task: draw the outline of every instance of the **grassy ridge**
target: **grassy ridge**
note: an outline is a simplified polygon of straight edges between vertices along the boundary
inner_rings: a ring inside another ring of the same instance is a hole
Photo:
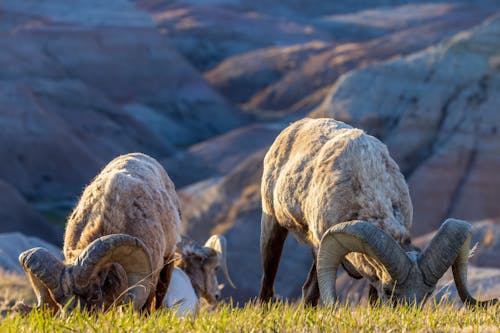
[[[176,318],[172,312],[160,311],[148,316],[135,313],[129,309],[119,309],[103,314],[92,315],[76,312],[67,317],[53,316],[43,311],[36,311],[27,316],[15,315],[8,315],[0,321],[0,332],[163,332],[317,332],[321,331],[348,332],[499,332],[500,324],[500,305],[494,306],[486,310],[471,311],[449,304],[425,306],[422,310],[416,307],[400,306],[395,308],[384,306],[375,307],[342,305],[336,308],[313,308],[294,304],[278,303],[262,306],[249,303],[242,308],[224,304],[214,311],[202,310],[198,318]]]

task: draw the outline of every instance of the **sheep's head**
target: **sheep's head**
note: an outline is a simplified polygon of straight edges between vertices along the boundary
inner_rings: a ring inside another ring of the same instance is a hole
[[[28,277],[37,297],[39,305],[45,304],[54,309],[63,309],[68,312],[77,307],[90,310],[99,309],[106,309],[113,305],[117,305],[127,302],[133,302],[134,308],[139,309],[145,304],[150,292],[152,283],[151,279],[152,271],[151,257],[149,251],[142,241],[134,237],[124,234],[114,234],[99,238],[87,246],[74,263],[70,264],[65,264],[43,248],[35,248],[25,251],[20,255],[19,260]]]
[[[433,291],[438,281],[451,265],[459,296],[467,306],[486,306],[499,300],[477,301],[471,296],[467,289],[467,266],[471,236],[471,224],[459,220],[449,219],[441,227],[429,244],[421,253],[413,251],[406,253],[393,238],[381,229],[367,222],[361,221],[346,222],[333,226],[323,235],[318,254],[318,280],[322,304],[330,304],[336,301],[335,281],[338,267],[345,255],[352,252],[360,253],[377,260],[387,271],[389,278],[384,281],[380,281],[384,295],[378,295],[382,298],[391,298],[394,303],[403,302],[412,302],[423,303]]]
[[[187,273],[191,280],[191,282],[198,295],[206,300],[211,306],[221,299],[221,290],[224,286],[219,284],[217,277],[217,271],[221,269],[228,283],[234,288],[234,285],[229,275],[227,267],[226,246],[226,241],[224,237],[220,235],[215,235],[209,238],[203,248],[192,242],[182,245],[181,252],[181,260],[179,267]]]

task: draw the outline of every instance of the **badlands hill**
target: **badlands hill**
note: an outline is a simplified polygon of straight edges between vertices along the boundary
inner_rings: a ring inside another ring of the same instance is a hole
[[[184,231],[200,242],[213,233],[224,233],[228,239],[230,270],[239,289],[223,291],[241,302],[257,295],[261,271],[258,246],[260,229],[260,182],[263,156],[279,132],[291,122],[302,117],[333,117],[364,129],[385,142],[407,178],[415,208],[413,233],[421,246],[446,217],[451,216],[479,224],[474,236],[478,243],[477,257],[473,259],[473,288],[497,288],[498,253],[499,179],[497,175],[500,154],[497,107],[500,101],[500,3],[492,0],[434,1],[324,1],[174,0],[47,1],[25,0],[3,0],[0,5],[0,232],[20,231],[61,246],[64,220],[85,185],[113,156],[139,150],[160,159],[176,184],[183,204]],[[287,242],[276,285],[277,293],[283,297],[297,298],[311,261],[309,249],[290,238]],[[342,275],[343,293],[358,291],[358,300],[363,300],[363,286]]]

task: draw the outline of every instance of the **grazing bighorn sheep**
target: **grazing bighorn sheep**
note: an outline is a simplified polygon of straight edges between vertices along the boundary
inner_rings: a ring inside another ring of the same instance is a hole
[[[43,248],[35,248],[24,252],[20,255],[19,260],[27,275],[36,294],[39,306],[45,305],[54,310],[63,309],[70,310],[77,306],[89,309],[106,309],[114,304],[133,302],[134,309],[148,309],[160,306],[167,288],[174,265],[173,258],[176,246],[180,238],[181,221],[179,209],[179,201],[173,184],[163,167],[154,159],[144,154],[134,153],[117,157],[108,164],[85,189],[77,205],[70,216],[66,226],[63,252],[66,259],[62,262]]]
[[[197,314],[199,303],[199,297],[205,299],[209,305],[213,305],[220,300],[223,285],[219,285],[217,277],[217,272],[220,267],[228,283],[234,288],[234,284],[230,278],[227,266],[227,249],[225,236],[219,235],[215,235],[210,237],[202,247],[184,237],[178,245],[179,260],[175,269],[163,303],[168,308],[176,308],[181,315],[190,314]]]
[[[359,130],[333,119],[305,119],[294,123],[280,134],[266,154],[262,182],[261,252],[263,261],[263,277],[259,296],[261,301],[269,301],[273,296],[273,286],[284,242],[289,231],[300,241],[312,246],[314,261],[303,289],[303,297],[306,302],[316,304],[320,296],[323,304],[330,304],[336,301],[335,279],[340,263],[353,278],[368,278],[371,286],[370,295],[371,300],[377,297],[382,300],[392,297],[393,301],[423,301],[434,289],[437,282],[451,265],[460,298],[468,305],[485,305],[489,302],[478,302],[467,292],[466,275],[471,232],[469,223],[456,220],[447,220],[427,247],[422,253],[415,251],[410,242],[410,229],[412,221],[412,206],[407,185],[402,174],[383,143]]]

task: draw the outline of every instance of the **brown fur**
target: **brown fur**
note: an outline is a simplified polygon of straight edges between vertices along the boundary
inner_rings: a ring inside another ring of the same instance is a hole
[[[191,280],[191,283],[198,296],[206,300],[208,304],[215,305],[221,296],[221,292],[217,277],[217,270],[219,267],[219,263],[217,259],[217,253],[212,249],[204,247],[200,247],[192,243],[185,246],[181,249],[180,259],[177,264],[177,267],[183,270]]]
[[[140,153],[132,153],[115,158],[106,166],[84,190],[78,204],[70,216],[66,228],[64,246],[65,264],[72,264],[80,254],[91,242],[100,237],[111,234],[122,233],[140,238],[150,250],[154,271],[153,282],[162,285],[168,282],[173,266],[172,258],[175,250],[175,245],[180,239],[181,218],[179,208],[179,201],[173,184],[163,167],[155,159]],[[162,295],[158,295],[157,305],[161,305]],[[163,269],[162,279],[167,281],[159,281],[159,276]],[[160,290],[165,293],[167,289],[163,286]],[[164,269],[165,264],[172,267]],[[150,297],[152,303],[155,297]],[[154,287],[151,294],[155,293]]]
[[[328,228],[338,223],[354,220],[364,220],[373,223],[386,231],[402,245],[408,245],[410,237],[409,231],[412,221],[412,206],[407,185],[397,165],[390,156],[386,146],[377,139],[344,123],[330,119],[303,119],[292,124],[279,135],[265,156],[262,183],[262,210],[261,249],[263,257],[264,271],[260,299],[269,300],[273,293],[272,289],[281,251],[286,235],[285,230],[289,231],[300,241],[317,249],[324,233]],[[373,280],[377,275],[384,274],[384,269],[364,256],[357,254],[351,254],[346,257],[358,268],[362,268],[359,273]],[[306,301],[313,303],[317,301],[316,285],[311,282],[316,279],[315,274],[310,274],[304,289],[304,296],[311,295]]]

